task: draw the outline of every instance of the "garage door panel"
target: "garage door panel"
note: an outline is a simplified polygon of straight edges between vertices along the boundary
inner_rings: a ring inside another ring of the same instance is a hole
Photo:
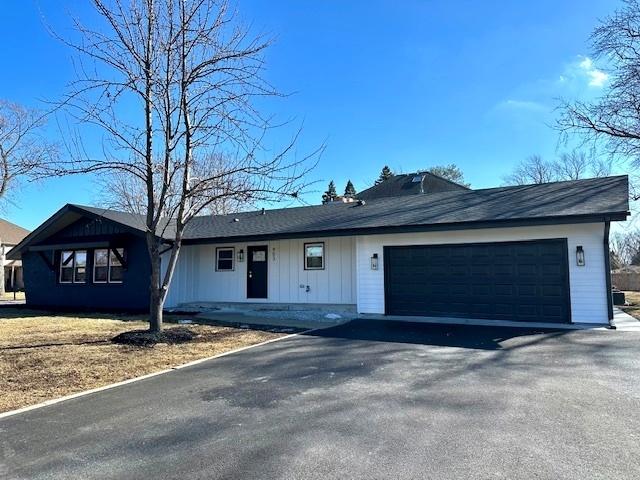
[[[567,253],[566,239],[484,244],[384,247],[386,308],[388,314],[450,316],[523,321],[570,322]]]

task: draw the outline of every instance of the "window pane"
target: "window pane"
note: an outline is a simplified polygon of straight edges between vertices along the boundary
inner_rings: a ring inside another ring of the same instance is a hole
[[[116,266],[112,265],[110,268],[110,281],[113,282],[122,282],[123,280],[123,267],[121,266]]]
[[[64,251],[62,252],[61,253],[61,265],[64,266],[72,266],[73,255],[73,251]]]
[[[97,282],[107,282],[108,267],[104,266],[96,266],[94,270],[94,281]]]
[[[80,250],[75,252],[75,266],[78,267],[82,267],[86,266],[87,252],[83,250]]]
[[[226,248],[222,249],[217,249],[216,270],[223,271],[229,271],[233,270],[234,266],[234,254],[235,250],[232,248]]]
[[[62,268],[61,269],[61,274],[60,281],[63,282],[72,282],[73,272],[73,268],[68,267],[64,267]]]
[[[113,251],[110,250],[110,261],[112,266],[121,266],[121,262],[120,261]],[[122,257],[124,256],[124,250],[120,248],[121,249],[117,249],[119,255]]]
[[[320,269],[324,268],[323,256],[324,256],[324,244],[314,244],[312,245],[305,245],[305,264],[307,269]]]
[[[78,283],[82,283],[86,281],[86,268],[84,267],[76,267],[75,270],[74,278],[74,282]]]
[[[99,250],[95,250],[94,257],[94,261],[96,266],[107,266],[108,264],[108,250],[104,249],[97,249]]]
[[[233,261],[228,259],[219,259],[218,262],[218,270],[232,270],[233,268]]]
[[[308,257],[307,260],[307,268],[322,268],[323,266],[322,257]]]

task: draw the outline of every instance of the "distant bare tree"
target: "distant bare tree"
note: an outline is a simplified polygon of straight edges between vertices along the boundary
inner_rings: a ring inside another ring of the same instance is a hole
[[[0,202],[5,201],[14,194],[21,181],[31,179],[35,176],[42,166],[51,163],[57,156],[57,146],[45,138],[44,133],[46,122],[46,116],[41,112],[37,110],[26,108],[18,104],[4,100],[0,100]],[[0,238],[0,294],[4,294],[5,289],[4,266],[5,256],[4,239]]]
[[[610,247],[615,256],[620,264],[618,268],[630,265],[634,265],[640,263],[640,231],[636,230],[630,230],[632,231],[618,232],[610,236]]]
[[[42,166],[50,163],[57,158],[58,148],[56,144],[47,140],[44,134],[44,129],[46,125],[46,116],[40,111],[27,108],[15,103],[0,99],[0,199],[4,199],[21,180],[33,178]]]
[[[550,182],[556,179],[555,167],[553,163],[546,161],[539,155],[532,155],[516,167],[512,173],[504,177],[505,183],[509,185],[516,185],[537,184]]]
[[[567,180],[577,180],[585,177],[588,173],[590,166],[590,160],[584,152],[580,151],[573,151],[573,152],[561,154],[559,159],[552,163],[556,179]]]
[[[66,142],[76,147],[71,161],[58,163],[50,173],[56,175],[96,172],[113,181],[115,195],[125,209],[144,215],[147,248],[151,263],[150,284],[150,331],[161,331],[163,307],[180,252],[185,230],[194,217],[227,200],[241,203],[296,198],[307,183],[305,177],[321,149],[310,155],[296,158],[292,151],[298,135],[294,135],[290,143],[276,153],[267,152],[262,139],[275,124],[259,112],[255,99],[281,96],[262,76],[264,65],[263,54],[270,44],[270,39],[252,35],[248,28],[242,25],[226,0],[92,0],[101,22],[90,28],[76,20],[75,25],[81,40],[64,42],[78,54],[78,76],[61,106],[82,125],[94,125],[105,137],[101,155],[85,152],[84,146],[74,141]]]
[[[640,69],[640,0],[625,0],[622,7],[611,16],[604,19],[591,35],[594,58],[605,58],[608,68],[609,80],[604,94],[594,102],[574,101],[565,101],[562,105],[563,112],[556,125],[566,138],[569,133],[579,133],[585,142],[592,141],[604,145],[612,156],[621,157],[625,163],[629,164],[631,171],[640,169],[640,77],[638,73]],[[639,199],[638,192],[632,189],[633,199]],[[635,176],[631,176],[632,184],[637,180]]]
[[[562,153],[556,161],[547,161],[538,155],[531,156],[516,167],[512,173],[504,177],[505,184],[512,185],[538,184],[556,181],[575,180],[586,178],[604,177],[611,174],[611,161],[593,158],[581,151],[576,150],[568,153]]]

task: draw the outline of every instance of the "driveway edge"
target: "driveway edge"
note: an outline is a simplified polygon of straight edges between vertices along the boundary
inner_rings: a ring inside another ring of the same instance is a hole
[[[315,331],[321,328],[316,328],[268,340],[255,344],[220,353],[212,356],[199,359],[173,367],[155,372],[114,383],[88,390],[49,400],[43,402],[2,413],[0,413],[0,419],[63,402],[72,399],[115,388],[121,386],[150,378],[199,364],[210,360],[237,353],[250,349]]]

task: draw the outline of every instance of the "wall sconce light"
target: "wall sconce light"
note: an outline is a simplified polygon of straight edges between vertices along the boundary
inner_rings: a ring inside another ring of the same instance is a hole
[[[582,246],[577,246],[576,249],[576,260],[577,266],[585,266],[585,257],[584,250]]]
[[[378,255],[377,253],[373,253],[373,254],[371,257],[371,270],[378,270]]]
[[[272,260],[275,261],[276,259],[276,249],[274,246],[272,249]]]
[[[244,251],[245,250],[241,249],[238,251],[237,258],[238,262],[243,262],[244,260]]]

